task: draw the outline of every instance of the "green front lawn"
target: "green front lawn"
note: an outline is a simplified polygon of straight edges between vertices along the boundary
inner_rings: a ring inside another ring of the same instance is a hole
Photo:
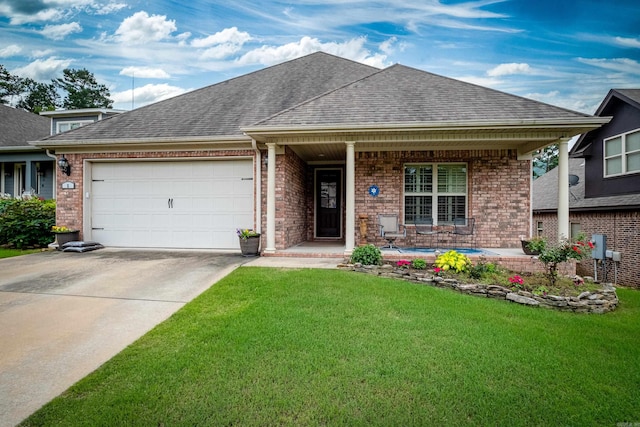
[[[32,249],[28,250],[14,249],[8,249],[0,248],[0,259],[3,258],[7,258],[17,256],[25,255],[38,252],[41,252],[41,249]]]
[[[239,268],[169,319],[28,419],[24,425],[137,425],[146,426],[205,425],[405,425],[611,425],[640,422],[640,350],[640,291],[619,290],[620,304],[615,312],[604,315],[581,315],[538,309],[460,294],[448,290],[337,270],[286,270],[262,268]]]

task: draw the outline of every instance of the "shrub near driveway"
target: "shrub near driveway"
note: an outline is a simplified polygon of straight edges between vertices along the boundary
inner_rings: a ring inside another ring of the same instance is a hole
[[[640,383],[640,358],[635,337],[640,336],[640,293],[621,289],[621,308],[605,316],[582,316],[510,305],[401,281],[334,270],[251,268],[236,270],[148,334],[25,421],[24,425],[469,425],[611,425],[637,419],[640,407],[636,394]]]
[[[55,223],[55,201],[51,200],[47,201],[41,200],[37,198],[29,198],[27,199],[0,199],[0,245],[6,245],[20,249],[28,247],[45,247],[54,240],[53,236],[51,232],[51,228]]]

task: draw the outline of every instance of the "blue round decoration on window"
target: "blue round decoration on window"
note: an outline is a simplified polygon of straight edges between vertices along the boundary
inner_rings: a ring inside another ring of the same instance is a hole
[[[371,185],[369,188],[368,192],[372,197],[376,197],[379,195],[380,191],[377,185]]]

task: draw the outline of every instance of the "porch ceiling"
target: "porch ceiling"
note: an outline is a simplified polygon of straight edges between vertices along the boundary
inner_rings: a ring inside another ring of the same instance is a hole
[[[381,151],[420,151],[510,149],[518,150],[518,154],[523,156],[557,142],[561,138],[568,138],[584,131],[581,127],[549,127],[533,129],[526,128],[480,129],[455,129],[426,131],[422,130],[363,132],[346,131],[308,132],[300,131],[258,136],[254,134],[250,135],[263,142],[272,142],[282,146],[287,145],[304,161],[344,161],[346,154],[345,141],[354,141],[356,152]]]

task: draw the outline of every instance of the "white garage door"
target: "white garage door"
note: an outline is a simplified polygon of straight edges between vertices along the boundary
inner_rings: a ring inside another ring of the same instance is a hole
[[[239,248],[236,227],[252,228],[254,207],[253,194],[253,171],[252,160],[193,161],[161,161],[98,163],[92,165],[92,178],[90,194],[92,239],[108,246],[163,248],[201,248],[234,249]]]

